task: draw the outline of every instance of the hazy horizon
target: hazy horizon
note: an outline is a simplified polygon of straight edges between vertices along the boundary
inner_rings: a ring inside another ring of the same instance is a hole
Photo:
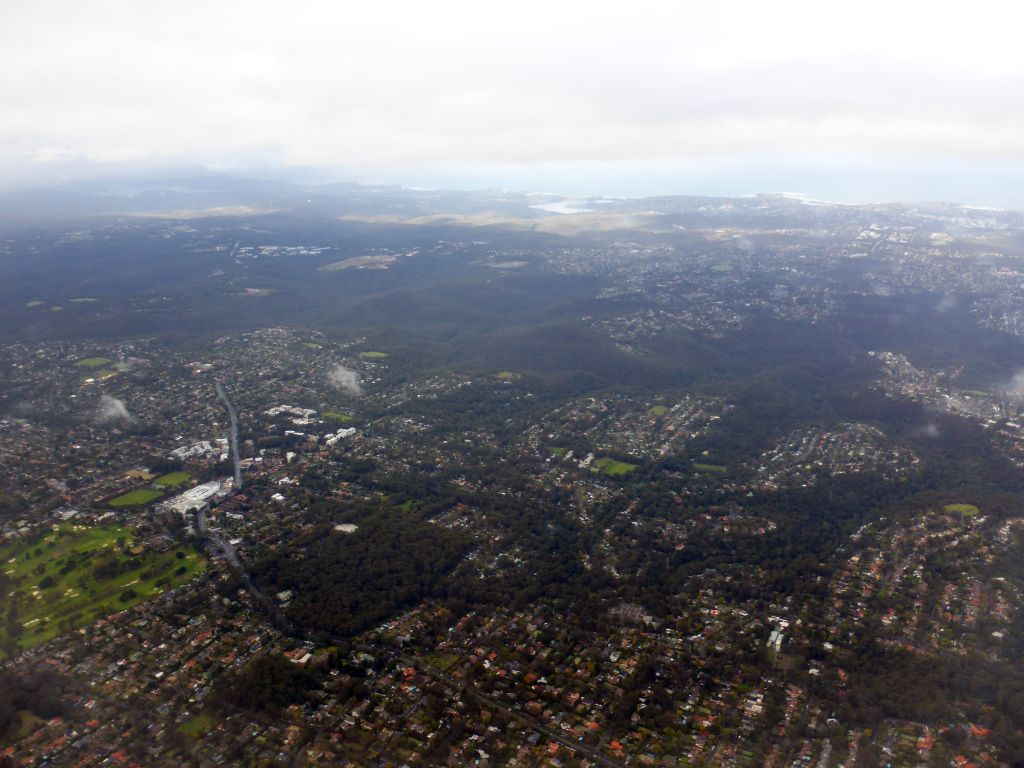
[[[357,184],[396,186],[412,190],[474,192],[488,190],[556,195],[571,199],[601,197],[631,199],[666,196],[739,198],[765,194],[779,194],[811,200],[847,204],[949,203],[972,207],[1024,211],[1024,189],[1011,183],[1018,170],[990,168],[973,174],[960,169],[889,170],[879,167],[824,171],[799,166],[752,168],[737,161],[715,163],[669,164],[659,167],[635,165],[580,166],[428,169],[371,173],[347,172],[343,169],[258,167],[230,170],[199,167],[157,168],[100,175],[82,174],[0,186],[8,195],[31,190],[72,188],[99,189],[105,194],[125,194],[124,189],[138,186],[137,191],[170,186],[185,180],[253,180],[305,185]]]
[[[941,200],[998,207],[1024,208],[1019,180],[1024,162],[1024,67],[1013,38],[1024,11],[992,0],[965,13],[934,2],[819,4],[794,0],[768,6],[744,0],[710,8],[642,1],[622,10],[567,2],[552,8],[537,3],[485,9],[457,1],[428,7],[399,1],[359,10],[314,2],[298,10],[261,2],[209,5],[191,1],[160,8],[109,0],[86,5],[53,0],[9,3],[0,37],[0,182],[6,188],[84,179],[172,174],[187,170],[455,188],[497,187],[595,195],[732,195],[787,191],[846,202]]]

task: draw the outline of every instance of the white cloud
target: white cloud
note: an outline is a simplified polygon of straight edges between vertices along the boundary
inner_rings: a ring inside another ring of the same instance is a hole
[[[336,364],[332,369],[328,371],[328,380],[335,387],[352,396],[358,396],[362,394],[362,389],[358,372],[348,368],[341,364]]]
[[[1009,383],[1009,390],[1008,395],[1013,399],[1019,402],[1024,398],[1024,369],[1019,369],[1011,379]]]
[[[0,162],[21,169],[77,161],[110,163],[198,161],[233,165],[250,156],[287,165],[326,165],[375,170],[432,165],[634,161],[754,152],[864,152],[895,159],[910,155],[1001,161],[1024,159],[1024,63],[1016,37],[1024,10],[1009,2],[863,2],[583,3],[384,2],[371,4],[250,1],[151,3],[98,0],[7,0],[0,33]]]
[[[104,394],[101,397],[96,409],[94,418],[96,423],[105,425],[135,421],[133,417],[122,400],[109,395]]]

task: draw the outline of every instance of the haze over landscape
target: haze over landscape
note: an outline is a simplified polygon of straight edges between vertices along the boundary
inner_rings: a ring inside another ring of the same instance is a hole
[[[919,2],[686,4],[643,1],[625,7],[580,2],[503,4],[386,2],[358,8],[314,1],[297,9],[270,2],[177,3],[159,7],[134,2],[7,2],[0,34],[0,171],[5,185],[203,169],[297,177],[457,188],[499,187],[590,195],[645,196],[656,194],[733,195],[789,191],[856,202],[939,200],[1006,207],[1024,206],[1017,183],[1024,159],[1024,66],[1015,40],[1024,12],[1013,3],[985,0],[966,13],[952,3]]]
[[[1018,768],[1024,761],[1024,64],[1018,52],[1022,11],[1010,3],[599,3],[148,3],[8,1],[0,17],[0,766],[328,767]]]

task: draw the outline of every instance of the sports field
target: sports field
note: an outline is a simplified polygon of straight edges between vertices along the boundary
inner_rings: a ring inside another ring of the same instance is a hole
[[[104,357],[91,357],[78,360],[75,364],[76,366],[86,368],[95,369],[100,368],[111,363],[111,359]]]
[[[601,472],[606,475],[615,477],[624,476],[636,469],[637,465],[612,459],[606,457],[598,459],[593,462],[593,466],[596,470]]]
[[[347,423],[354,419],[351,415],[335,411],[324,411],[322,414],[324,419],[342,424]]]
[[[953,503],[945,506],[944,509],[947,512],[960,514],[963,517],[972,517],[978,515],[980,510],[977,506],[965,503]]]
[[[153,480],[153,485],[159,487],[173,489],[178,488],[190,482],[193,478],[187,472],[172,472],[161,476]]]
[[[694,462],[693,467],[696,471],[712,473],[723,473],[727,471],[728,467],[721,465],[706,463]]]
[[[133,490],[114,498],[108,502],[110,506],[117,507],[140,506],[147,504],[161,497],[163,492],[152,488],[144,487]]]

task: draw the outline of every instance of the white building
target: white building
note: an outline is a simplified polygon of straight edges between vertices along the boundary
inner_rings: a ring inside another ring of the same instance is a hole
[[[160,507],[161,511],[169,511],[184,515],[191,509],[202,509],[207,507],[211,499],[223,493],[228,485],[221,481],[211,481],[189,489],[178,495],[161,503]]]
[[[357,430],[354,428],[343,428],[338,430],[335,434],[326,437],[325,441],[328,446],[333,446],[339,441],[355,434]]]

